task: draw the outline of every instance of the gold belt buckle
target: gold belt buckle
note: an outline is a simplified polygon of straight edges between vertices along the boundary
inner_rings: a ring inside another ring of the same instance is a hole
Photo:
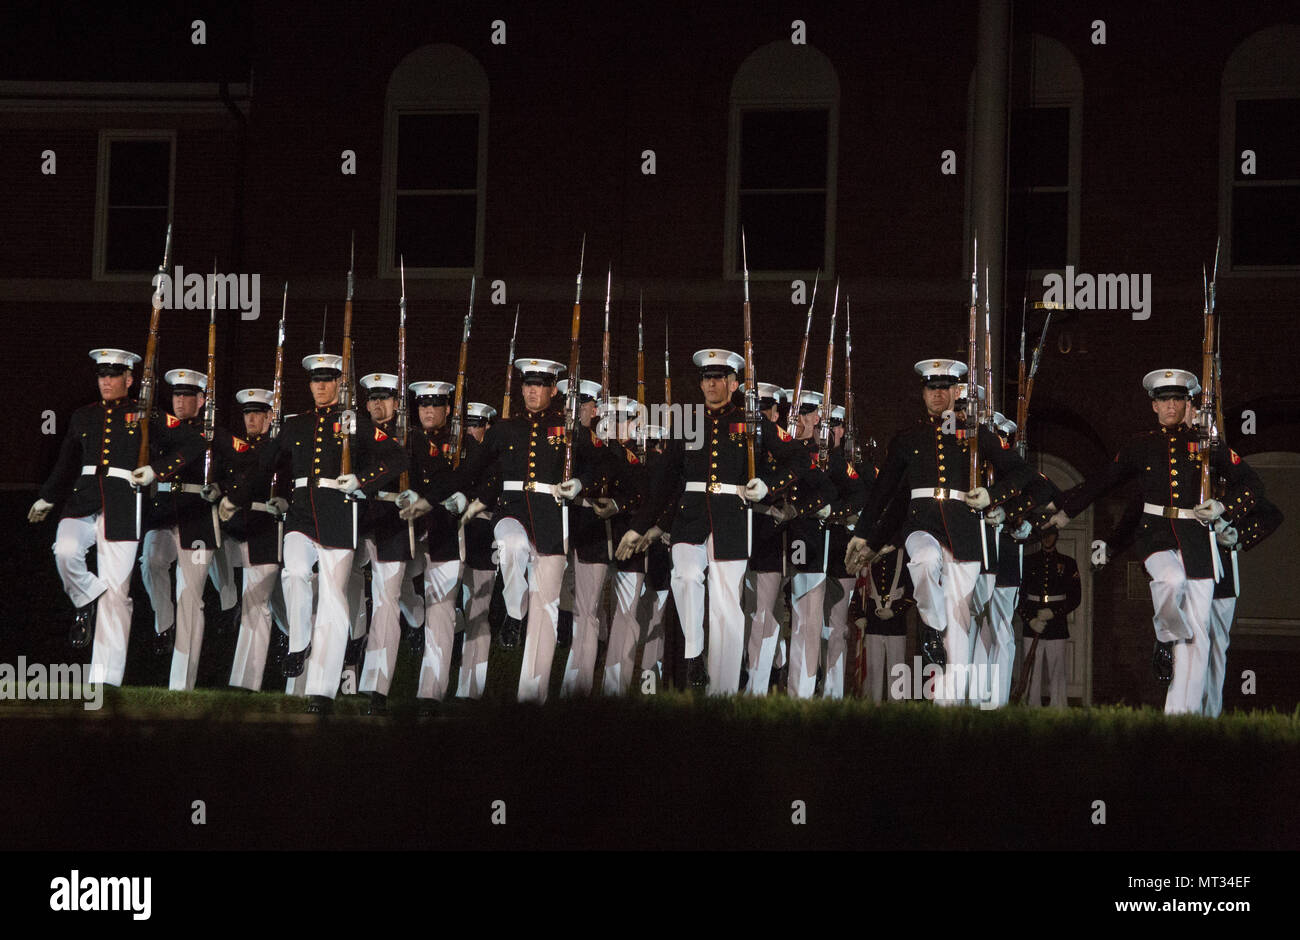
[[[525,492],[535,492],[535,481],[527,481],[524,486]]]
[[[945,489],[936,487],[933,492],[934,498],[940,500],[945,499]]]
[[[1162,513],[1166,519],[1175,519],[1179,518],[1179,509],[1176,507],[1162,507]]]
[[[716,494],[720,493],[720,483],[713,482],[708,484],[707,490],[709,493]]]

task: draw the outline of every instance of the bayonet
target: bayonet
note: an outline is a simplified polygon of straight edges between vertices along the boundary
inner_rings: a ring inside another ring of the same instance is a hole
[[[788,431],[792,437],[797,435],[799,404],[802,393],[810,334],[815,297],[819,280],[820,272],[818,268],[806,317],[805,332],[801,347],[793,392],[793,401],[788,418]]]

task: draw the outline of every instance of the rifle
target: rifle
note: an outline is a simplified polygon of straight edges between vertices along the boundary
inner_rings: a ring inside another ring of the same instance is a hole
[[[1215,287],[1219,249],[1217,244],[1213,274],[1207,284],[1205,269],[1203,265],[1203,286],[1205,301],[1203,321],[1202,368],[1202,405],[1199,417],[1199,454],[1201,465],[1200,502],[1212,499],[1211,468],[1213,450],[1219,445],[1219,430],[1215,422],[1218,405],[1215,389],[1215,336],[1216,332]]]
[[[409,420],[407,390],[406,319],[407,313],[404,278],[404,256],[399,256],[401,284],[401,293],[399,301],[398,362],[398,402],[395,427],[397,441],[405,453],[408,446]],[[408,545],[411,557],[415,558],[415,541],[414,520],[408,520]],[[402,472],[399,478],[399,492],[404,492],[410,488],[410,474],[408,470]]]
[[[460,348],[458,368],[451,420],[452,456],[453,468],[458,467],[461,458],[463,441],[463,425],[465,374],[467,362],[468,345],[471,333],[476,279],[472,276],[469,306],[464,319],[462,340]]]
[[[743,326],[744,330],[745,408],[745,421],[747,433],[747,479],[753,479],[756,474],[755,450],[761,434],[753,350],[751,315],[751,307],[749,293],[749,274],[747,264],[747,249],[744,231],[742,227],[742,251],[744,282]]]
[[[839,285],[837,281],[827,347],[823,398],[821,410],[822,418],[818,426],[818,467],[824,472],[829,472],[830,460],[830,441],[831,435],[830,414],[832,391],[832,378],[834,354],[835,327],[838,309],[838,293]],[[797,402],[791,412],[797,413],[798,407]]]
[[[575,299],[571,321],[571,344],[567,399],[567,416],[564,422],[564,446],[563,483],[572,477],[574,436],[577,432],[579,407],[580,325],[581,313],[580,306],[582,275],[585,258],[585,233],[582,244]],[[562,535],[564,554],[568,554],[569,513],[567,501],[562,501]]]
[[[351,364],[352,342],[352,319],[353,311],[355,238],[353,234],[344,313],[344,335],[342,351],[342,366],[339,393],[341,431],[343,435],[341,461],[341,474],[346,475],[352,473],[351,458],[351,448],[352,438],[355,432],[356,416],[353,406]],[[355,545],[355,524],[354,526],[354,547]]]
[[[503,420],[510,418],[510,412],[515,350],[520,305],[517,304],[514,325],[508,351],[507,368],[503,401],[501,416]]]
[[[977,350],[978,270],[977,234],[974,241],[973,254],[974,258],[971,279],[971,301],[969,311],[966,429],[969,459],[969,487],[973,489],[979,486],[979,461],[978,438],[979,417],[978,389],[976,381]]]
[[[851,332],[850,299],[846,294],[845,372],[844,407],[845,411],[843,443],[846,460],[853,466],[859,465],[861,458],[858,450],[854,417],[854,398],[851,377]]]
[[[1024,427],[1027,415],[1026,378],[1026,367],[1025,352],[1027,291],[1022,298],[1022,325],[1020,333],[1017,387],[1017,403],[1015,441],[1018,454],[1021,459],[1025,459],[1027,446]]]
[[[605,414],[609,414],[610,394],[610,307],[612,276],[612,262],[607,272],[607,292],[605,302],[602,359],[601,406]]]
[[[799,413],[799,406],[803,388],[806,360],[808,349],[813,310],[820,273],[819,268],[815,277],[814,288],[812,293],[806,318],[805,333],[801,347],[796,375],[796,380],[793,390],[793,401],[788,418],[788,431],[791,437],[797,437],[797,429]]]
[[[1026,430],[1028,411],[1032,398],[1032,393],[1036,376],[1040,363],[1042,353],[1048,333],[1052,312],[1057,309],[1065,309],[1059,304],[1036,302],[1035,308],[1047,310],[1042,332],[1034,351],[1024,391],[1024,416],[1022,421],[1017,423],[1022,449],[1027,447]]]
[[[992,366],[990,296],[991,290],[988,265],[986,267],[984,309],[984,385],[985,393],[982,417],[982,423],[987,424],[991,429],[995,429],[994,416]],[[994,471],[991,462],[985,461],[985,486],[992,486],[994,481]]]
[[[287,282],[285,282],[282,303],[282,315],[279,322],[274,376],[272,394],[272,405],[268,433],[270,440],[278,437],[281,427],[283,368],[283,353],[285,342],[285,321],[287,309]],[[277,562],[283,562],[283,519],[278,519]],[[278,468],[273,474],[270,495],[274,497],[279,476]]]
[[[637,437],[637,457],[643,463],[646,458],[645,377],[645,366],[643,332],[643,293],[639,297],[638,315],[637,380],[637,389],[636,394],[638,406]]]
[[[140,430],[141,435],[137,466],[142,468],[149,463],[149,426],[153,410],[156,379],[156,366],[160,318],[163,301],[162,278],[166,277],[170,264],[172,227],[169,222],[166,231],[164,257],[157,271],[157,288],[153,296],[147,346],[143,365],[141,386],[138,401],[141,413]],[[137,535],[139,531],[139,504],[137,504]]]
[[[671,415],[672,395],[668,333],[668,326],[666,320],[664,329],[665,337],[664,356],[665,370],[664,374],[665,422],[665,432],[671,427]]]
[[[208,334],[207,368],[203,430],[203,435],[207,445],[204,457],[204,484],[213,484],[213,453],[215,437],[216,399],[216,361],[215,290],[217,271],[216,259],[214,257],[214,272],[212,286],[210,293],[210,318]],[[210,505],[215,548],[221,548],[221,531],[217,503]]]

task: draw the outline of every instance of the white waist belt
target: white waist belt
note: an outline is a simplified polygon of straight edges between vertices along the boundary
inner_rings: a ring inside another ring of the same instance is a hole
[[[503,491],[521,491],[534,492],[554,496],[559,496],[559,484],[540,483],[531,481],[527,482],[518,480],[507,480],[502,483]]]
[[[1049,603],[1065,601],[1067,595],[1060,595],[1036,596],[1027,594],[1025,599],[1038,603]]]
[[[201,493],[204,485],[198,484],[190,484],[168,483],[157,483],[157,491],[165,493],[170,492],[195,493],[196,494]]]
[[[1166,518],[1195,519],[1195,510],[1161,506],[1156,504],[1144,503],[1143,507],[1144,513],[1161,516]]]
[[[111,477],[115,477],[130,480],[132,471],[123,468],[115,467],[102,468],[91,465],[86,465],[81,468],[82,475],[99,475],[102,469],[102,474]]]
[[[318,478],[314,481],[317,487],[322,488],[339,489],[337,481],[333,478]],[[307,487],[309,482],[309,478],[305,477],[295,478],[294,483],[295,488]]]
[[[706,492],[712,494],[719,494],[734,495],[743,497],[745,487],[741,485],[714,483],[706,483],[702,481],[688,481],[685,485],[685,492]]]
[[[965,491],[941,488],[917,488],[910,491],[911,499],[931,498],[942,500],[946,499],[963,500],[965,495]]]

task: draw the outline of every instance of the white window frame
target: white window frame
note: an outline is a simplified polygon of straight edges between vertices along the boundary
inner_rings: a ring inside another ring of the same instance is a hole
[[[105,270],[107,246],[107,229],[111,172],[111,144],[118,141],[147,140],[168,142],[170,151],[167,196],[167,222],[173,222],[176,163],[176,131],[172,129],[128,129],[103,129],[99,131],[98,147],[95,222],[91,280],[113,282],[134,282],[140,280],[141,272],[110,272]],[[163,245],[159,244],[159,260],[161,263]]]
[[[723,258],[723,278],[730,281],[742,279],[739,249],[740,236],[739,225],[741,134],[744,113],[752,111],[771,110],[824,110],[828,112],[824,250],[821,268],[822,276],[829,279],[835,276],[835,260],[840,89],[835,70],[826,56],[812,46],[795,46],[787,40],[778,40],[756,50],[737,69],[729,101],[727,175],[725,206]],[[814,276],[814,269],[756,270],[750,269],[750,280],[783,281]],[[746,69],[771,69],[770,87],[757,91],[740,87]],[[802,68],[795,59],[813,54],[813,69]],[[809,192],[815,190],[789,190],[793,192]]]

